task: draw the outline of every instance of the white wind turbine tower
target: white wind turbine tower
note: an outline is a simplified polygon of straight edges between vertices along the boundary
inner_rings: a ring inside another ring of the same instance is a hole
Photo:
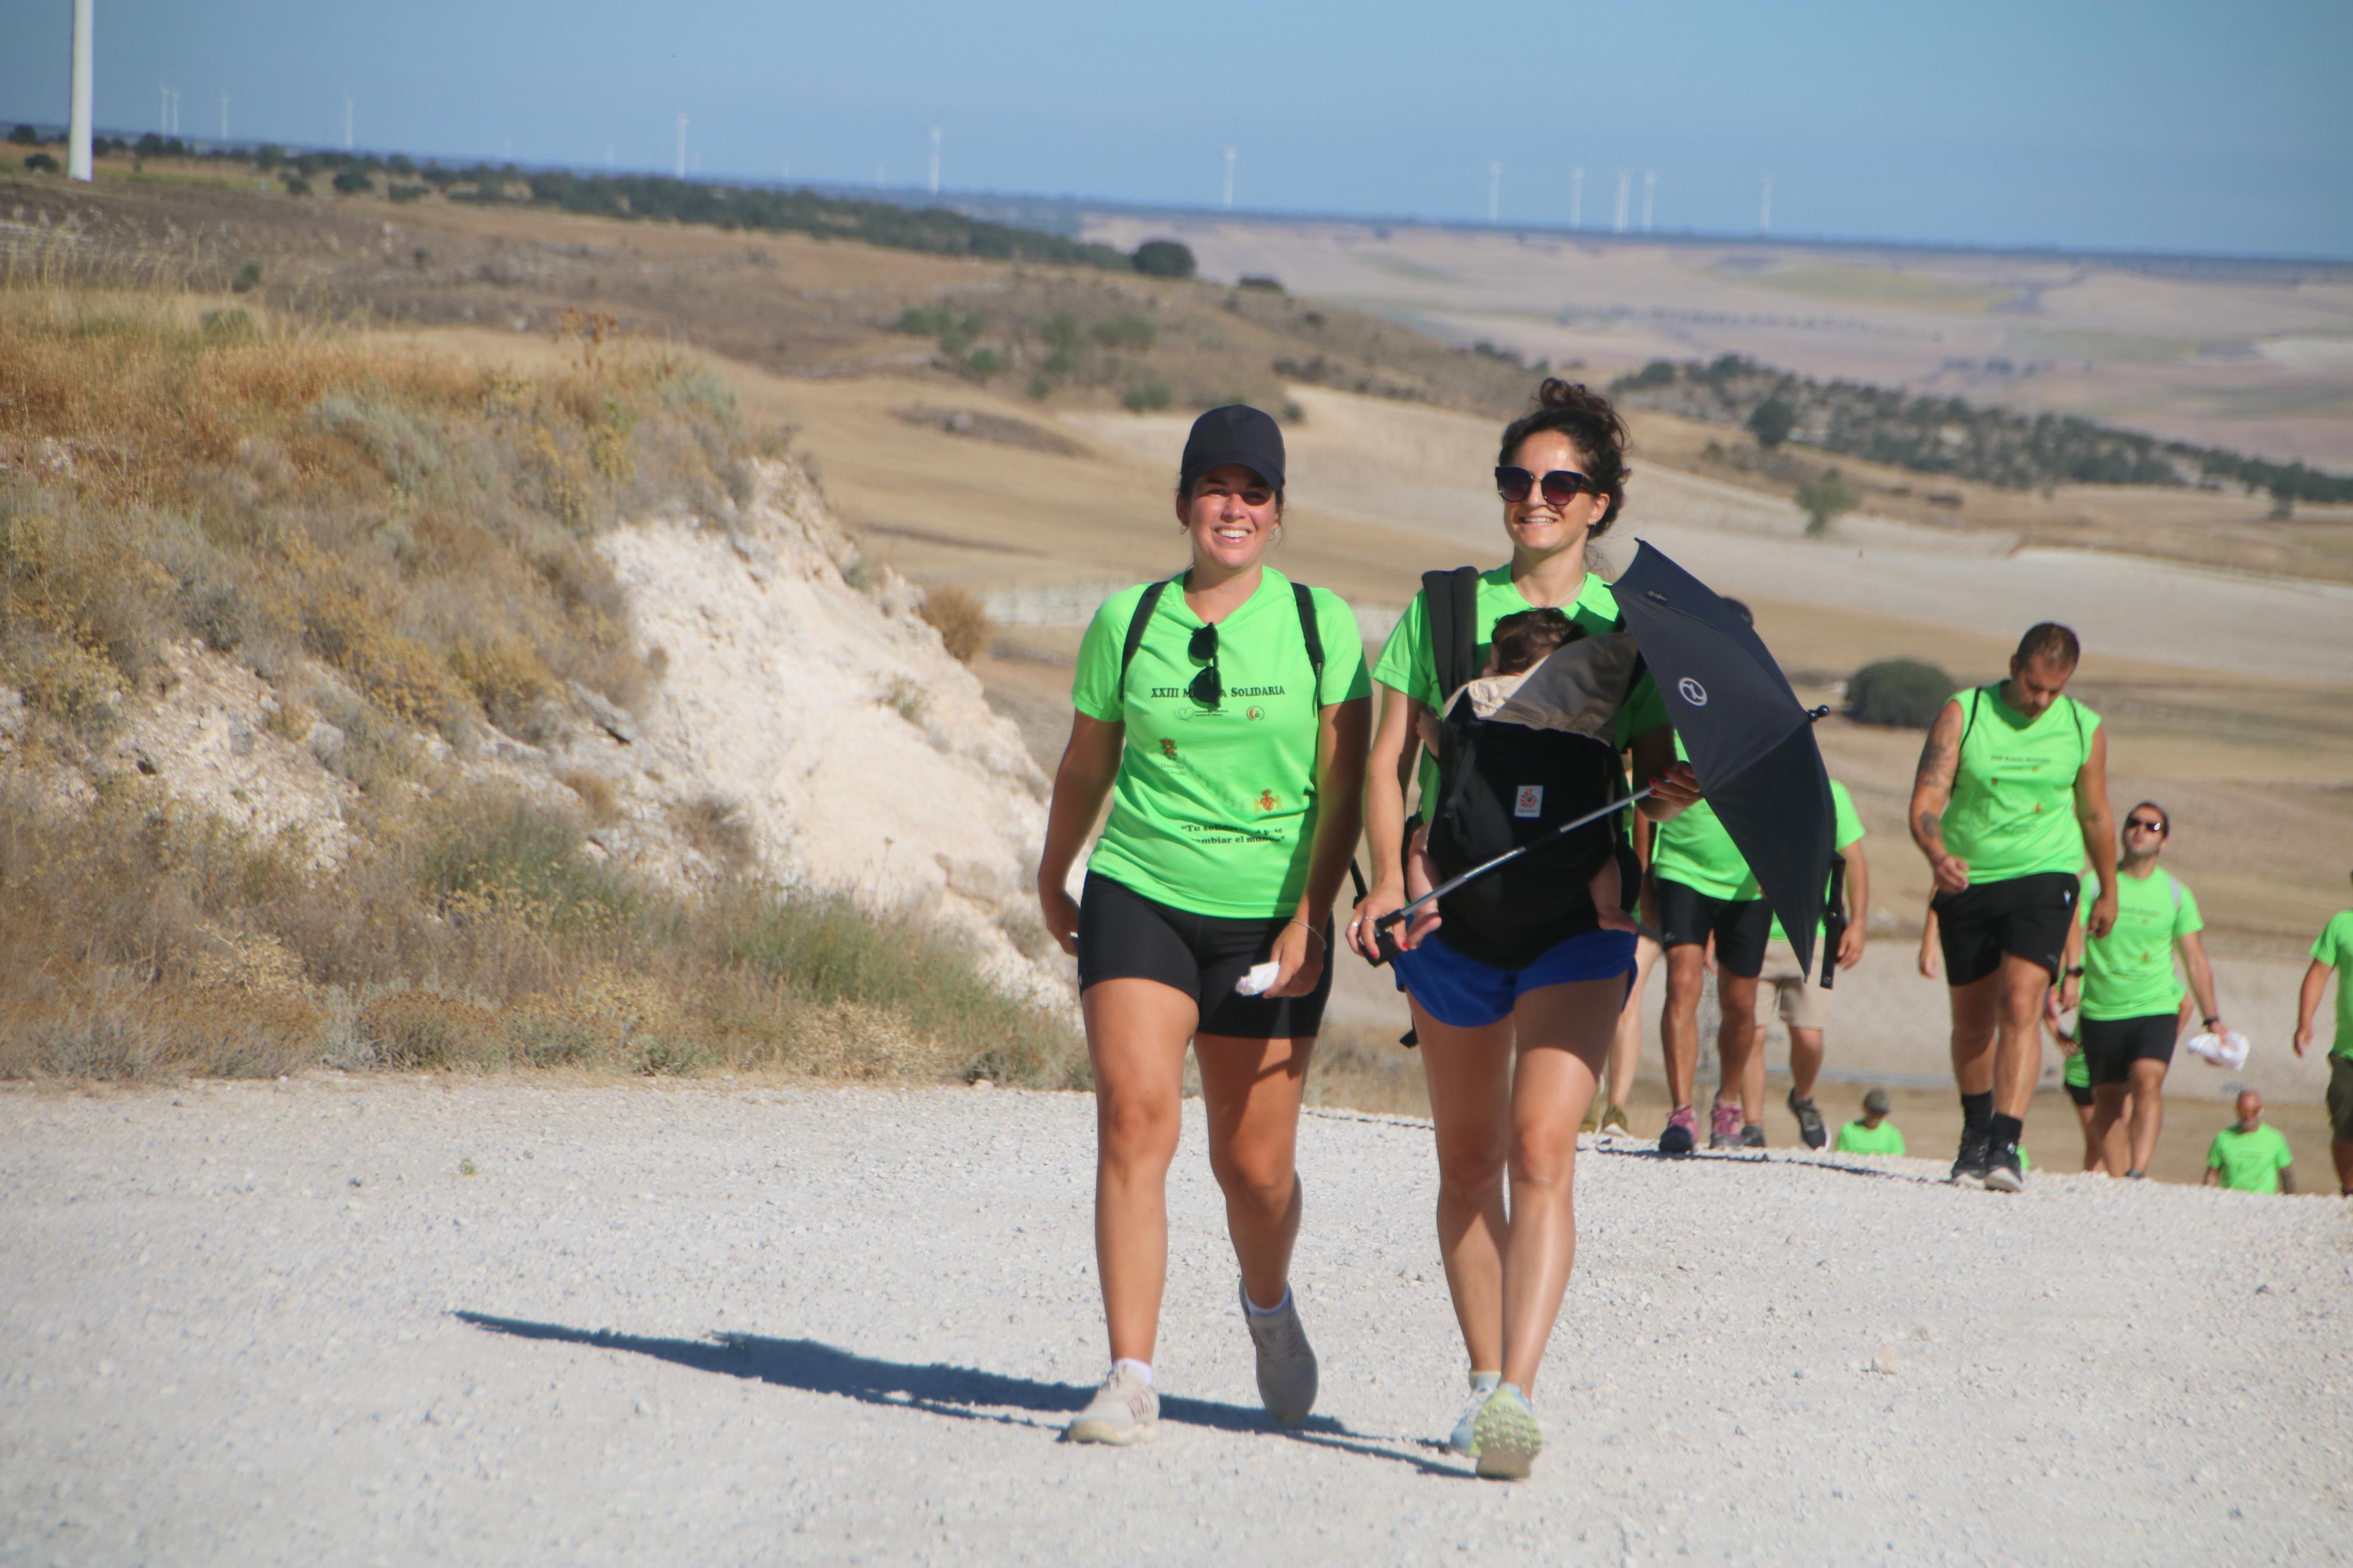
[[[169,131],[174,135],[178,134],[182,128],[180,110],[181,90],[175,88],[169,90]]]
[[[1500,205],[1500,185],[1504,165],[1499,162],[1491,162],[1489,168],[1490,178],[1489,186],[1487,221],[1491,226],[1498,223]]]
[[[681,180],[685,179],[687,173],[687,153],[686,142],[688,117],[684,111],[679,111],[676,116],[676,177]]]
[[[1653,210],[1656,176],[1655,171],[1646,170],[1643,175],[1643,192],[1641,219],[1641,230],[1645,235],[1652,231]]]
[[[1234,187],[1234,176],[1237,149],[1229,145],[1223,151],[1222,207],[1229,211],[1233,207]]]
[[[69,142],[69,178],[88,183],[93,181],[92,153],[93,31],[93,0],[75,0],[71,46],[71,68]]]
[[[1584,168],[1580,165],[1572,168],[1570,180],[1571,185],[1571,197],[1569,225],[1572,229],[1581,228],[1581,213],[1582,187],[1584,181]]]
[[[1758,225],[1759,234],[1769,234],[1774,179],[1769,171],[1762,176]]]
[[[928,184],[930,194],[936,196],[940,189],[940,167],[943,128],[934,125],[930,130],[931,144]]]
[[[1614,232],[1623,235],[1627,228],[1630,183],[1630,174],[1621,168],[1617,176],[1615,191]]]

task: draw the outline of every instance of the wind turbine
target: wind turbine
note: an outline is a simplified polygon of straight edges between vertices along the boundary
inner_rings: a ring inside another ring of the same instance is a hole
[[[1571,169],[1571,206],[1569,223],[1571,229],[1581,228],[1581,202],[1585,171],[1580,164]]]
[[[1630,174],[1622,168],[1617,174],[1615,193],[1614,232],[1623,235],[1627,227],[1630,183]]]
[[[1641,230],[1645,235],[1651,232],[1656,176],[1655,171],[1646,170],[1643,175],[1643,193],[1641,220]]]
[[[1489,168],[1490,180],[1489,186],[1487,221],[1491,226],[1498,223],[1500,205],[1500,185],[1504,165],[1499,162],[1491,162]]]
[[[71,46],[71,78],[69,139],[69,178],[88,183],[93,181],[92,153],[93,22],[92,0],[75,0]]]
[[[686,144],[688,116],[684,111],[679,111],[676,116],[676,177],[682,181],[687,177],[687,149]]]
[[[1768,172],[1762,176],[1758,225],[1759,234],[1769,234],[1774,176]]]
[[[1229,211],[1233,207],[1234,187],[1234,176],[1237,149],[1229,145],[1223,151],[1223,172],[1222,207]]]

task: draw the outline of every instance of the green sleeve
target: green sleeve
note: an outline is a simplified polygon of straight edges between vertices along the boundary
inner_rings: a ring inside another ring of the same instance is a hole
[[[1418,592],[1395,626],[1373,668],[1371,678],[1434,709],[1437,705],[1436,677],[1431,653],[1430,629],[1424,595]]]
[[[1361,633],[1352,607],[1337,595],[1323,589],[1313,589],[1317,627],[1324,646],[1325,661],[1317,706],[1321,707],[1370,697],[1370,680],[1365,663]]]
[[[2284,1170],[2293,1164],[2293,1157],[2292,1149],[2284,1134],[2279,1134],[2274,1128],[2274,1143],[2277,1158],[2277,1168]]]
[[[1137,585],[1111,595],[1099,609],[1085,632],[1076,661],[1072,687],[1072,705],[1082,714],[1106,722],[1123,722],[1124,715],[1121,659],[1128,626],[1145,586]]]
[[[1865,837],[1865,832],[1846,787],[1837,781],[1831,781],[1830,785],[1834,806],[1834,848],[1841,852]]]
[[[2193,892],[2187,886],[2177,881],[2174,885],[2179,888],[2181,895],[2180,904],[2176,911],[2172,935],[2177,939],[2200,931],[2203,926],[2202,917]]]
[[[1904,1156],[1907,1153],[1907,1147],[1904,1136],[1899,1130],[1894,1130],[1894,1148],[1893,1152],[1899,1157]]]
[[[2208,1168],[2217,1170],[2223,1168],[2222,1145],[2222,1137],[2218,1133],[2210,1145],[2207,1160]]]
[[[2343,950],[2348,940],[2353,940],[2353,911],[2332,917],[2312,947],[2310,956],[2326,965],[2338,966],[2345,955]]]

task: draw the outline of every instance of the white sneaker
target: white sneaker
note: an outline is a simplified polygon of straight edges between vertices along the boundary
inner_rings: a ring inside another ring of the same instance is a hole
[[[1446,1442],[1447,1449],[1467,1458],[1475,1458],[1477,1449],[1474,1435],[1475,1419],[1480,1410],[1500,1382],[1500,1373],[1472,1371],[1468,1374],[1470,1391],[1468,1399]]]
[[[1061,1438],[1067,1442],[1127,1446],[1153,1441],[1156,1436],[1158,1402],[1155,1391],[1137,1374],[1124,1368],[1114,1368],[1086,1407],[1066,1426]]]
[[[1288,1290],[1279,1311],[1263,1314],[1252,1310],[1245,1287],[1238,1287],[1243,1315],[1255,1346],[1257,1382],[1266,1411],[1277,1423],[1293,1424],[1304,1420],[1312,1409],[1318,1391],[1318,1365],[1297,1314],[1294,1297]]]

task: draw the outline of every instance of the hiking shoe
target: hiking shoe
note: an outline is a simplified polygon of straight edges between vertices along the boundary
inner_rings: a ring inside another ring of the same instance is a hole
[[[1579,1128],[1580,1134],[1589,1134],[1598,1132],[1600,1128],[1600,1107],[1590,1104]]]
[[[1982,1180],[1987,1173],[1990,1149],[1990,1129],[1965,1126],[1955,1162],[1952,1166],[1949,1179],[1957,1183],[1972,1180]]]
[[[1761,1124],[1750,1122],[1744,1124],[1740,1137],[1740,1146],[1745,1148],[1766,1149],[1767,1145],[1766,1131]]]
[[[1694,1152],[1696,1141],[1696,1117],[1693,1107],[1686,1105],[1674,1109],[1658,1141],[1659,1152],[1671,1155],[1683,1155]]]
[[[1709,1143],[1711,1150],[1736,1148],[1741,1146],[1744,1120],[1739,1104],[1719,1101],[1713,1102],[1711,1115],[1711,1134]]]
[[[1500,1373],[1471,1371],[1469,1374],[1469,1397],[1445,1444],[1449,1450],[1467,1458],[1476,1458],[1475,1420],[1480,1411],[1500,1383]]]
[[[1792,1087],[1787,1100],[1788,1107],[1799,1122],[1802,1141],[1809,1149],[1820,1150],[1826,1146],[1827,1137],[1824,1121],[1814,1100],[1810,1097],[1800,1098]]]
[[[1545,1444],[1538,1422],[1523,1392],[1514,1384],[1499,1384],[1482,1404],[1472,1423],[1472,1442],[1476,1457],[1475,1473],[1483,1479],[1521,1479],[1528,1476],[1534,1460]]]
[[[1599,1131],[1604,1138],[1615,1136],[1631,1138],[1632,1134],[1625,1108],[1613,1103],[1606,1108],[1601,1118]]]
[[[1992,1145],[1989,1140],[1989,1153],[1982,1178],[1983,1185],[1989,1190],[2016,1194],[2023,1189],[2023,1173],[2019,1147],[2014,1142]]]
[[[1125,1369],[1114,1369],[1082,1411],[1066,1426],[1061,1439],[1067,1442],[1127,1446],[1153,1441],[1156,1436],[1158,1402],[1155,1391],[1137,1374]]]
[[[1262,1314],[1251,1309],[1245,1288],[1238,1286],[1245,1320],[1255,1346],[1257,1383],[1266,1412],[1278,1423],[1293,1424],[1305,1419],[1314,1404],[1318,1388],[1318,1364],[1301,1325],[1292,1293],[1287,1289],[1279,1311]]]

